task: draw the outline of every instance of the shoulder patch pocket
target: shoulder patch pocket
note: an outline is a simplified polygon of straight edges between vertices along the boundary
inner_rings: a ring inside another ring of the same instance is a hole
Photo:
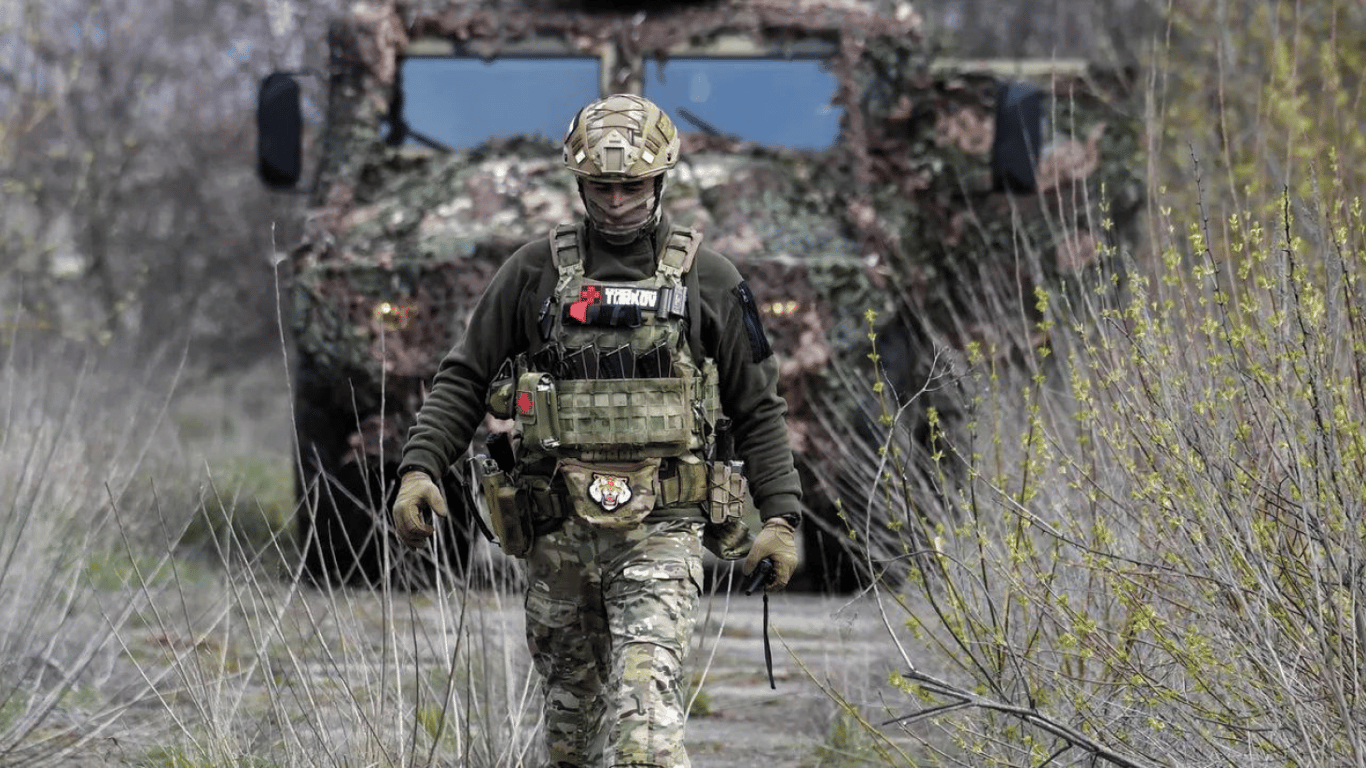
[[[757,363],[761,362],[772,354],[772,349],[763,329],[758,307],[751,290],[745,281],[741,281],[733,291],[741,305],[744,326],[750,344],[752,355],[752,362]]]

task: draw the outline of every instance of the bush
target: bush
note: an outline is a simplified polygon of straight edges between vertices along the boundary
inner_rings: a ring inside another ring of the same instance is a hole
[[[887,403],[875,502],[849,513],[850,535],[876,544],[870,554],[889,575],[878,597],[888,611],[900,611],[907,634],[892,637],[905,659],[889,679],[906,697],[868,727],[931,743],[952,740],[944,764],[1013,766],[1042,764],[1334,766],[1366,760],[1360,727],[1366,640],[1366,531],[1361,510],[1366,493],[1366,222],[1358,185],[1360,132],[1343,131],[1341,94],[1359,107],[1362,63],[1348,52],[1297,71],[1321,46],[1316,35],[1359,35],[1360,13],[1335,3],[1331,12],[1296,11],[1268,20],[1266,5],[1249,17],[1273,42],[1265,71],[1237,70],[1239,89],[1221,90],[1217,113],[1196,124],[1256,138],[1208,154],[1198,139],[1180,144],[1185,163],[1167,166],[1154,181],[1152,255],[1127,254],[1120,297],[1106,279],[1077,294],[1051,287],[1036,294],[1038,344],[1020,366],[1001,366],[991,348],[971,347],[961,382],[970,398],[969,424],[958,434],[937,430],[929,447],[907,435],[896,403]],[[1174,89],[1159,95],[1157,135],[1170,143],[1192,130],[1193,105]],[[916,461],[936,468],[926,474],[906,471]],[[1315,87],[1329,88],[1325,100],[1307,98]],[[1156,79],[1195,74],[1178,67]],[[1182,14],[1211,10],[1195,3]]]

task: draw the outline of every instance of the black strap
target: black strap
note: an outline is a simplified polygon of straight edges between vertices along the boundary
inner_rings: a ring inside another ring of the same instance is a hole
[[[776,682],[774,678],[772,656],[769,633],[769,601],[768,592],[763,593],[763,638],[765,661],[771,689],[776,690]]]
[[[772,557],[764,557],[747,578],[741,589],[745,595],[752,594],[754,590],[767,586],[772,579],[775,568]],[[763,594],[763,637],[765,661],[771,689],[776,689],[776,683],[773,673],[772,654],[769,633],[769,598],[766,590]]]

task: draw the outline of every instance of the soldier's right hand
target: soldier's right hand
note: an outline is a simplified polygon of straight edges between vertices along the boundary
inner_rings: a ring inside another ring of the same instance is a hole
[[[421,547],[434,533],[434,527],[427,522],[423,514],[424,507],[444,518],[448,516],[448,510],[441,490],[425,472],[414,470],[406,473],[402,476],[399,490],[392,512],[393,519],[398,538],[411,548]]]

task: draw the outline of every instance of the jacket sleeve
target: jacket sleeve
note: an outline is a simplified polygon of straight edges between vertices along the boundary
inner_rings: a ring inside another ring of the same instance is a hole
[[[526,314],[535,307],[534,294],[539,282],[540,270],[549,264],[549,241],[542,240],[520,248],[494,275],[471,315],[463,338],[441,361],[429,392],[407,437],[399,473],[417,469],[436,479],[467,449],[470,440],[485,418],[488,385],[505,361],[528,347],[530,323]]]
[[[801,488],[786,427],[787,403],[777,392],[778,366],[766,336],[752,294],[731,262],[706,248],[700,252],[697,266],[703,295],[702,342],[717,364],[722,409],[732,422],[736,453],[744,462],[751,492],[763,520],[778,516],[801,517]]]

